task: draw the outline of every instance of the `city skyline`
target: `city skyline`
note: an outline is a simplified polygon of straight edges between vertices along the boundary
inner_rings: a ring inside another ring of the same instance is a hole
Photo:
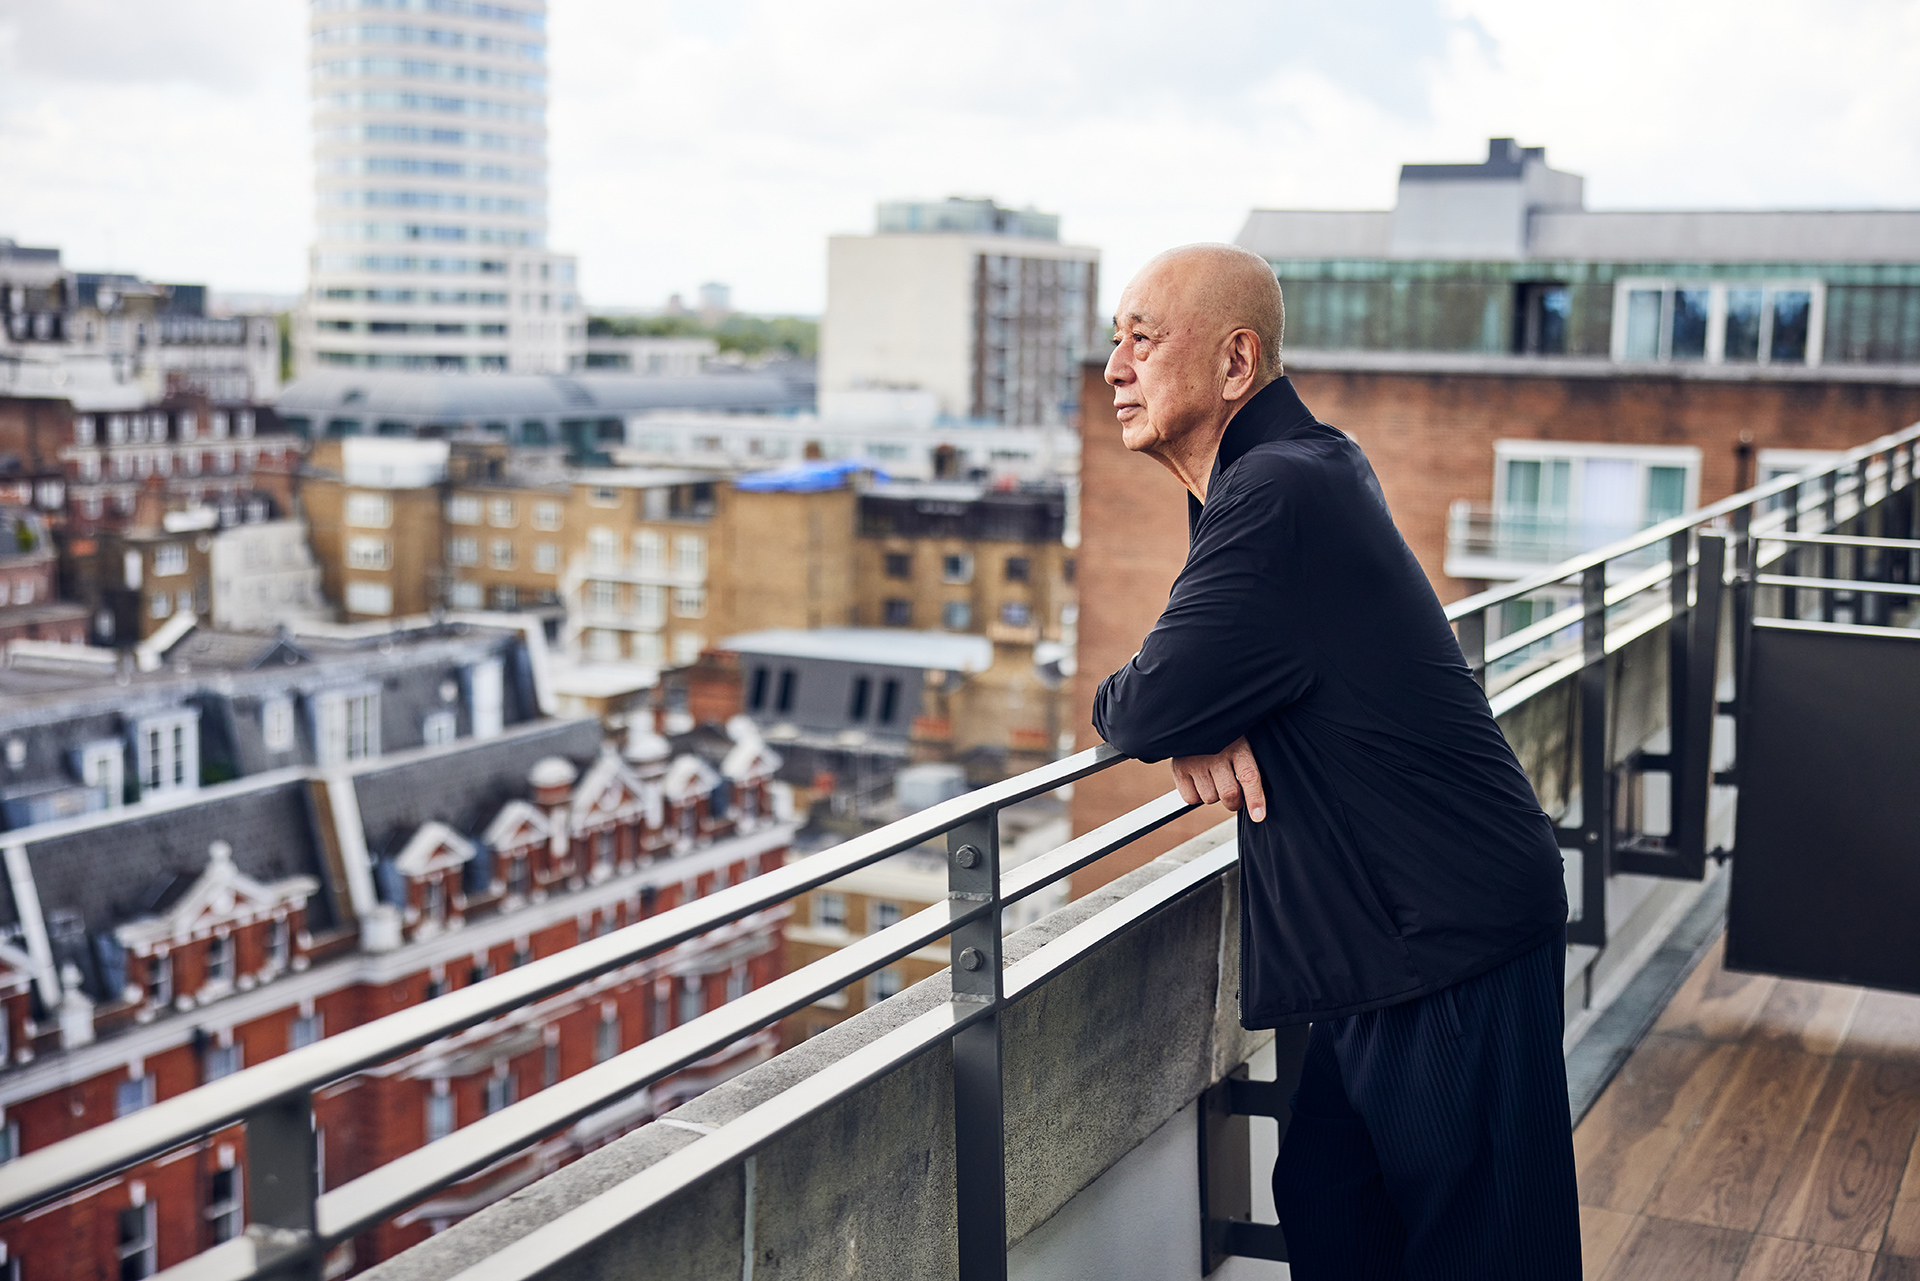
[[[1557,163],[1588,175],[1592,207],[1910,206],[1920,202],[1920,161],[1898,139],[1920,93],[1897,69],[1920,51],[1920,15],[1896,5],[1695,7],[1680,15],[1641,4],[1570,19],[1501,0],[1370,4],[1337,14],[1223,2],[1173,28],[1151,10],[1064,5],[1039,13],[987,5],[960,21],[848,3],[823,10],[559,0],[552,15],[552,242],[578,253],[590,305],[653,306],[706,280],[728,280],[745,311],[817,313],[824,300],[826,235],[870,231],[876,201],[969,194],[1060,212],[1064,239],[1102,246],[1108,263],[1103,302],[1154,248],[1197,238],[1231,239],[1249,206],[1385,207],[1399,160],[1473,158],[1487,135],[1512,135],[1550,146]],[[299,292],[313,232],[305,4],[193,0],[156,15],[121,0],[76,0],[53,7],[0,0],[0,160],[12,174],[0,235],[64,246],[70,264],[210,282],[218,292]]]

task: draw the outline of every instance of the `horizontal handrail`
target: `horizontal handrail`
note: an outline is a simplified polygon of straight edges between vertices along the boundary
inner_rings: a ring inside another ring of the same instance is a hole
[[[419,1005],[383,1017],[29,1153],[0,1168],[0,1217],[25,1211],[196,1138],[219,1131],[276,1102],[311,1093],[339,1079],[700,936],[935,838],[966,822],[1054,790],[1125,759],[1115,748],[1104,744],[951,799],[779,869]]]
[[[1920,585],[1880,582],[1875,580],[1839,579],[1763,574],[1755,577],[1756,585],[1816,590],[1846,591],[1861,594],[1898,595],[1920,597]]]
[[[1914,540],[1845,535],[1821,534],[1769,533],[1764,536],[1767,541],[1827,546],[1913,551],[1920,550],[1920,540]]]

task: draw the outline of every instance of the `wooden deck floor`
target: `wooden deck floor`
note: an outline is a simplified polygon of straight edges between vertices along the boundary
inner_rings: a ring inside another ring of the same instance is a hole
[[[1717,942],[1577,1129],[1575,1137],[1587,1277],[1609,1281],[1920,1281],[1920,997],[1728,973]]]

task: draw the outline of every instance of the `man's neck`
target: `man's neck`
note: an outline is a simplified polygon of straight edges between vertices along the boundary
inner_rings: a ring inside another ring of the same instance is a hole
[[[1278,379],[1269,379],[1240,399],[1225,406],[1225,412],[1216,422],[1195,427],[1150,454],[1164,467],[1200,502],[1205,503],[1208,484],[1225,434],[1234,417],[1269,384]]]

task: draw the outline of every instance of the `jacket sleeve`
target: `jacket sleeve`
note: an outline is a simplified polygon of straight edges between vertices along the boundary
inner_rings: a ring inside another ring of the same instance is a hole
[[[1295,516],[1280,477],[1269,473],[1209,502],[1196,529],[1186,565],[1174,584],[1167,607],[1134,658],[1103,682],[1094,700],[1093,725],[1106,741],[1126,754],[1145,761],[1218,752],[1246,733],[1255,722],[1304,694],[1312,684],[1297,593],[1288,589],[1296,543]]]

